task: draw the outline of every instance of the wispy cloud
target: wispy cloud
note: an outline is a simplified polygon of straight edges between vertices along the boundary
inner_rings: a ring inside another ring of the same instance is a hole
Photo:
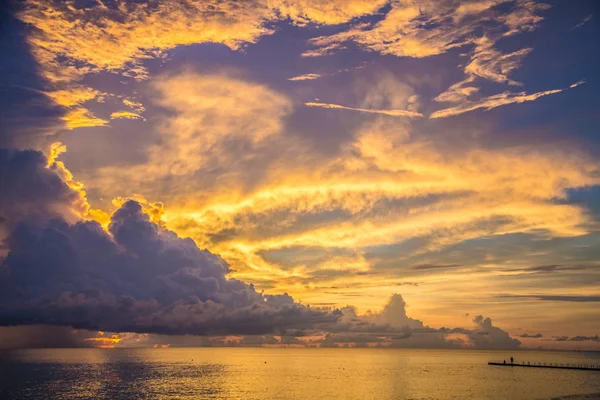
[[[63,120],[67,129],[73,129],[85,127],[95,127],[107,125],[108,121],[102,119],[97,117],[87,109],[83,107],[76,107],[69,110],[66,115],[62,117],[62,121]]]
[[[476,79],[483,79],[498,83],[517,86],[522,84],[510,78],[510,74],[521,66],[522,61],[533,49],[525,48],[506,53],[496,48],[496,43],[501,39],[536,29],[542,20],[540,13],[549,8],[548,5],[534,1],[491,0],[464,4],[444,0],[429,3],[394,2],[382,20],[374,24],[362,23],[336,34],[314,38],[309,41],[313,48],[305,52],[303,56],[320,56],[344,49],[344,43],[353,42],[361,48],[387,55],[402,57],[423,58],[443,54],[455,48],[467,48],[465,55],[470,59],[463,67],[466,78],[450,87],[436,97],[435,101],[463,103],[456,107],[434,113],[433,118],[458,114],[480,108],[490,109],[500,105],[534,100],[537,97],[557,92],[542,92],[530,95],[506,92],[475,102],[466,100],[480,89],[474,83]],[[507,13],[503,13],[496,6],[505,3],[512,3],[513,8]]]
[[[584,18],[581,22],[574,26],[572,29],[577,29],[581,27],[593,18],[593,16],[594,15],[590,14],[585,17]]]
[[[418,264],[420,265],[415,265],[411,267],[412,269],[417,270],[424,270],[443,269],[458,268],[462,266],[463,265],[457,264]]]
[[[145,111],[145,108],[142,103],[138,102],[134,100],[129,99],[125,98],[127,99],[123,99],[123,104],[135,110],[136,112],[141,113]]]
[[[600,302],[600,295],[538,295],[534,294],[530,295],[516,295],[506,294],[504,295],[500,295],[497,297],[508,298],[527,298],[535,300],[543,301],[566,302],[575,302],[579,303],[581,302],[585,303],[590,302]]]
[[[518,337],[525,338],[541,338],[544,336],[540,333],[534,334],[528,334],[526,333],[521,335]]]
[[[310,102],[306,102],[305,105],[309,107],[316,107],[332,109],[338,109],[354,111],[377,114],[380,114],[397,117],[423,117],[423,114],[416,112],[405,110],[395,110],[373,109],[357,108],[349,107],[341,105],[328,103]]]
[[[145,118],[139,114],[135,113],[136,112],[124,111],[117,111],[119,112],[115,112],[111,113],[110,118],[111,120],[118,119],[141,120],[144,120]]]
[[[375,12],[386,4],[388,0],[284,0],[271,0],[267,3],[282,15],[290,18],[296,25],[304,25],[310,22],[333,25],[345,23],[355,18],[371,14]]]
[[[298,81],[311,80],[315,80],[323,76],[320,74],[314,73],[310,73],[308,74],[303,75],[292,77],[293,78],[288,78],[289,81]]]
[[[593,336],[589,336],[580,335],[571,337],[567,336],[553,336],[552,339],[544,339],[559,342],[573,341],[577,342],[588,341],[593,341],[597,342],[600,341],[600,337],[597,335]]]
[[[544,96],[563,92],[568,89],[555,89],[529,94],[525,92],[512,93],[507,91],[499,94],[486,97],[483,98],[478,101],[467,101],[457,106],[436,111],[429,116],[431,118],[441,118],[459,115],[473,110],[480,109],[490,110],[494,108],[510,104],[527,102],[536,100]],[[584,83],[586,81],[580,81],[569,86],[569,88],[574,88]]]
[[[584,80],[580,80],[580,81],[574,83],[569,86],[569,88],[574,88],[583,84],[587,81]]]

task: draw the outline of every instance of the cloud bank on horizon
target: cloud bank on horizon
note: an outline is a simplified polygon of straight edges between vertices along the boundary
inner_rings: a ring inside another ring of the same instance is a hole
[[[79,343],[101,331],[142,335],[241,335],[235,344],[309,344],[307,337],[319,335],[311,344],[507,348],[523,345],[565,348],[576,341],[597,349],[598,311],[600,272],[600,145],[594,133],[600,55],[593,41],[599,28],[592,1],[568,7],[558,2],[529,0],[387,0],[107,1],[30,0],[12,3],[2,13],[2,44],[13,55],[0,62],[0,189],[0,257],[1,269],[0,325],[39,324],[72,326],[79,332],[64,343]],[[410,301],[410,319],[402,296],[395,297],[380,311],[389,294],[398,292]],[[95,342],[110,345],[110,336],[102,335]],[[486,318],[464,315],[491,315],[503,330]],[[56,328],[55,343],[61,343],[61,328]],[[26,336],[37,339],[35,325]]]
[[[297,303],[288,294],[272,295],[256,292],[253,286],[226,276],[230,268],[222,258],[205,250],[200,250],[190,238],[182,238],[152,220],[152,210],[145,212],[139,202],[128,200],[112,214],[106,232],[97,221],[79,218],[89,212],[84,194],[70,187],[59,175],[60,167],[53,158],[47,159],[39,152],[1,149],[0,153],[1,191],[12,195],[4,199],[1,208],[4,240],[8,253],[0,265],[0,324],[10,328],[0,328],[1,348],[81,346],[87,342],[104,347],[113,346],[122,342],[118,335],[89,335],[91,330],[133,333],[140,346],[158,338],[147,334],[215,336],[276,334],[292,338],[325,332],[325,336],[311,344],[329,347],[343,343],[384,343],[388,346],[417,347],[449,347],[516,348],[519,342],[481,316],[473,319],[483,330],[434,330],[407,316],[403,298],[397,294],[392,296],[382,312],[358,316],[352,306],[341,309],[317,309]],[[269,343],[262,339],[246,337],[236,343],[241,345]],[[448,336],[460,332],[467,340]],[[78,330],[60,330],[60,325]],[[79,210],[80,215],[73,215],[73,210]],[[486,340],[481,341],[482,331]]]

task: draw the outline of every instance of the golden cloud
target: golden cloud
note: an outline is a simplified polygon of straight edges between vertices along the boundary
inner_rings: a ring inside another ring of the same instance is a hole
[[[47,0],[28,0],[24,4],[17,17],[34,28],[27,38],[34,57],[38,63],[40,72],[52,90],[48,95],[61,105],[71,108],[63,119],[67,129],[105,125],[109,122],[97,118],[80,104],[97,97],[98,91],[76,84],[89,74],[105,71],[120,73],[138,80],[148,79],[148,71],[140,64],[143,59],[163,57],[166,51],[180,45],[188,45],[196,43],[222,43],[233,49],[239,49],[243,43],[254,43],[260,36],[272,32],[263,26],[264,21],[273,18],[273,11],[265,6],[248,1],[241,5],[232,1],[163,1],[152,4],[124,2],[116,2],[117,7],[109,7],[103,2],[96,2],[93,6],[82,7],[73,0],[58,2]]]
[[[304,24],[310,22],[333,25],[344,23],[361,16],[372,14],[384,6],[388,0],[344,0],[340,1],[322,0],[268,0],[267,3],[270,7],[276,10],[282,15],[290,18],[298,24]]]
[[[463,67],[467,78],[455,84],[436,97],[437,101],[463,103],[457,107],[455,111],[465,112],[486,106],[475,106],[466,99],[479,90],[474,84],[476,78],[512,85],[522,85],[509,77],[510,73],[520,67],[523,59],[533,49],[525,48],[509,53],[504,53],[494,47],[500,39],[526,31],[534,30],[542,20],[539,14],[550,6],[534,1],[525,1],[495,0],[467,3],[448,1],[428,2],[414,1],[393,2],[391,9],[382,20],[373,25],[366,23],[360,24],[346,31],[327,36],[318,37],[310,40],[314,48],[305,52],[303,56],[315,56],[326,55],[344,48],[344,43],[350,40],[366,50],[403,57],[422,58],[443,54],[452,49],[473,46],[467,53],[471,60]],[[503,93],[482,102],[488,104],[500,104],[499,98],[512,98],[504,101],[513,103],[529,101],[524,94],[513,95]],[[495,7],[504,3],[512,3],[512,9],[505,14]]]
[[[90,7],[78,7],[74,1],[57,2],[41,0],[29,0],[18,16],[23,21],[37,29],[29,36],[28,40],[45,76],[51,81],[72,81],[92,71],[105,70],[117,71],[129,69],[128,64],[136,64],[136,60],[159,57],[163,51],[182,45],[207,42],[222,43],[236,50],[243,43],[254,43],[260,36],[271,32],[262,26],[264,20],[272,15],[270,10],[247,1],[240,7],[236,2],[208,1],[197,2],[181,0],[170,2],[158,2],[152,5],[144,3],[116,2],[117,7],[108,7],[101,1]],[[63,58],[70,60],[66,65],[72,67],[65,72]],[[84,63],[84,67],[78,67],[76,62]]]
[[[74,107],[76,108],[69,109],[66,115],[61,118],[64,122],[66,128],[71,130],[73,129],[85,127],[93,127],[104,126],[108,124],[108,121],[101,119],[97,117],[87,109],[83,107]]]
[[[315,80],[321,77],[322,75],[315,73],[310,73],[308,74],[302,75],[293,77],[288,79],[290,81],[298,81],[311,80]]]
[[[137,112],[141,113],[145,111],[145,108],[142,103],[129,99],[124,99],[123,102],[123,104],[133,109]]]
[[[133,76],[146,75],[138,60],[161,57],[164,52],[177,46],[199,43],[222,43],[235,50],[246,43],[254,43],[262,36],[273,32],[264,23],[286,16],[297,22],[312,21],[325,24],[338,24],[376,11],[385,4],[387,0],[301,1],[275,0],[257,1],[225,1],[211,0],[198,2],[189,0],[161,1],[150,3],[117,1],[115,8],[100,1],[90,6],[80,6],[73,0],[58,2],[47,0],[27,0],[18,16],[22,21],[36,28],[28,40],[46,78],[53,82],[72,81],[88,73],[100,70],[134,72]]]
[[[368,113],[371,122],[347,133],[347,142],[330,154],[320,154],[312,143],[286,123],[294,107],[291,99],[263,84],[232,75],[185,73],[173,76],[159,76],[147,85],[154,90],[155,104],[169,113],[157,122],[158,143],[147,147],[144,161],[126,168],[113,166],[85,173],[83,181],[115,198],[115,206],[134,192],[152,218],[222,255],[231,265],[235,276],[297,295],[307,295],[307,285],[360,285],[378,295],[397,282],[399,277],[381,273],[366,284],[361,273],[371,272],[376,259],[366,255],[368,248],[401,244],[416,238],[423,240],[422,248],[411,249],[411,253],[442,249],[465,240],[523,232],[543,238],[572,237],[589,233],[590,219],[583,205],[563,203],[568,189],[600,184],[597,164],[582,152],[572,148],[539,147],[487,148],[469,142],[462,148],[446,143],[438,143],[412,125],[409,118],[422,117],[418,96],[408,86],[380,73],[380,81],[353,88],[365,96],[351,106],[319,101],[305,102],[306,106]],[[214,1],[196,2],[180,0],[149,4],[117,2],[118,8],[108,8],[103,1],[91,8],[77,8],[74,2],[27,1],[19,18],[36,28],[28,39],[42,74],[53,86],[47,95],[68,110],[64,120],[68,129],[108,124],[82,106],[103,94],[78,82],[90,73],[110,71],[140,80],[150,77],[141,62],[148,58],[163,58],[175,46],[209,42],[223,44],[235,50],[272,32],[264,23],[287,17],[295,23],[339,24],[377,11],[386,1]],[[389,11],[375,24],[360,23],[343,32],[310,41],[316,47],[303,55],[315,56],[340,50],[349,40],[370,51],[402,57],[424,58],[469,46],[464,79],[437,96],[436,101],[459,103],[429,116],[435,118],[528,101],[565,90],[558,89],[534,93],[502,93],[470,100],[480,92],[475,81],[482,79],[514,86],[520,84],[509,77],[530,51],[529,47],[505,54],[494,47],[501,38],[536,28],[543,5],[519,0],[507,15],[494,6],[508,1],[465,2],[393,2]],[[292,266],[268,259],[266,252],[322,250],[325,255],[313,262],[303,260]],[[58,159],[63,147],[56,145],[50,150],[49,167],[56,169],[68,185],[85,197],[84,187]],[[144,104],[129,97],[109,118],[143,119]],[[107,214],[84,203],[80,215],[107,224]],[[428,275],[429,282],[453,282],[440,274]],[[294,81],[320,78],[315,73],[289,78]],[[167,206],[146,199],[165,200]],[[325,127],[315,134],[329,135]]]
[[[53,169],[68,187],[78,194],[77,201],[71,205],[70,209],[60,213],[71,217],[67,220],[80,219],[89,219],[98,221],[101,225],[106,226],[110,219],[108,214],[101,210],[91,208],[87,198],[83,183],[75,179],[73,175],[63,162],[58,160],[61,154],[67,151],[67,147],[62,142],[55,142],[50,145],[47,157],[48,161],[47,168]]]
[[[110,118],[111,120],[116,119],[140,120],[144,120],[145,118],[139,114],[134,112],[126,111],[117,111],[119,112],[115,112],[111,113]]]
[[[262,85],[223,75],[201,75],[193,73],[185,73],[180,75],[158,79],[152,85],[157,94],[156,103],[173,112],[174,116],[160,123],[161,144],[148,147],[148,163],[122,170],[114,167],[102,168],[93,179],[99,183],[103,182],[109,186],[127,188],[137,187],[144,182],[155,182],[165,177],[181,177],[190,176],[206,169],[219,168],[228,168],[241,161],[237,156],[246,157],[251,156],[231,153],[228,149],[233,143],[244,144],[250,150],[255,146],[262,146],[263,141],[278,134],[283,128],[282,118],[291,111],[291,102],[285,97]],[[123,196],[127,196],[128,192],[124,189]]]
[[[557,199],[565,198],[567,189],[598,184],[598,164],[579,152],[550,146],[489,149],[473,146],[466,148],[441,148],[426,139],[413,134],[410,125],[380,120],[361,129],[343,155],[327,164],[311,166],[312,172],[303,176],[280,174],[271,182],[263,181],[261,188],[233,202],[217,197],[196,205],[192,203],[167,209],[163,217],[167,225],[193,237],[197,242],[218,252],[233,266],[236,276],[261,284],[273,285],[301,296],[307,295],[301,283],[320,270],[320,283],[356,284],[356,279],[350,276],[327,275],[324,271],[351,270],[369,271],[374,260],[367,260],[358,253],[354,256],[330,257],[310,266],[303,263],[290,267],[267,261],[261,254],[266,251],[300,248],[310,248],[356,250],[401,243],[412,238],[428,238],[423,251],[438,250],[469,239],[516,233],[528,233],[545,237],[572,237],[587,234],[589,219],[585,208],[579,205],[559,203]],[[382,201],[411,201],[406,207],[378,209]],[[391,284],[394,278],[388,277],[377,283],[382,286]],[[328,213],[339,213],[343,218],[327,219]],[[420,201],[428,198],[436,201]]]

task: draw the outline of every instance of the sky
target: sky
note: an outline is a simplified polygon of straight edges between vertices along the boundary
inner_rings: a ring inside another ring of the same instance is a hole
[[[173,0],[25,0],[5,3],[0,18],[0,270],[0,341],[3,347],[199,345],[255,345],[600,349],[600,67],[600,7],[596,1],[479,0]]]

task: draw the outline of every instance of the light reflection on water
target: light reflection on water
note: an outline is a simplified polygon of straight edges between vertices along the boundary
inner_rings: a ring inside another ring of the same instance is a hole
[[[576,394],[600,393],[600,371],[581,371],[494,367],[486,365],[488,361],[508,359],[512,354],[517,361],[600,364],[600,353],[539,352],[521,351],[511,353],[495,351],[368,349],[182,348],[164,349],[58,349],[0,352],[0,399],[168,399],[383,399],[546,399]],[[589,395],[581,398],[600,398]]]

